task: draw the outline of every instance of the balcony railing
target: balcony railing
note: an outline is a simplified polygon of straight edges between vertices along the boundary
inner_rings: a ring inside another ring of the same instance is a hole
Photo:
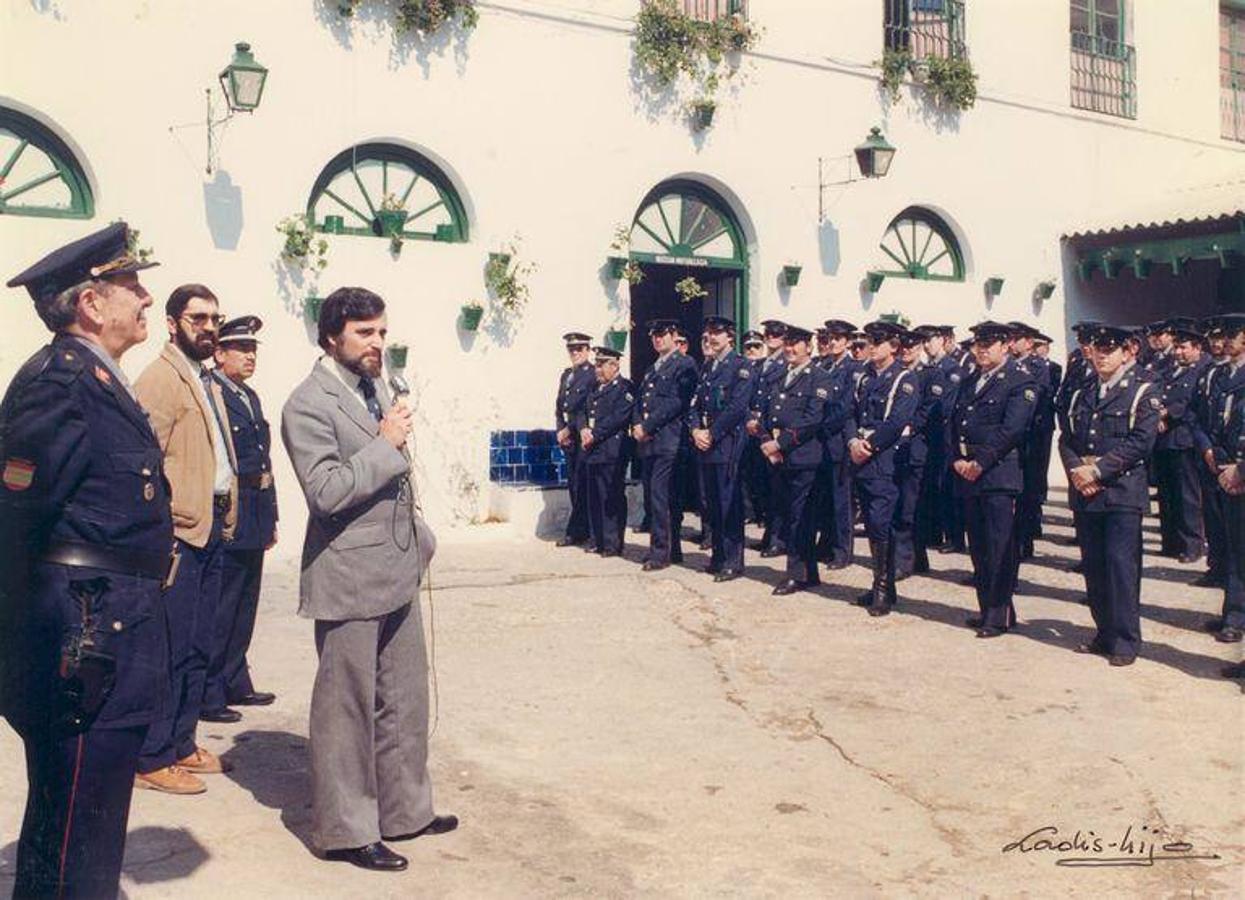
[[[1222,85],[1221,90],[1221,136],[1227,139],[1245,142],[1245,83]]]
[[[740,12],[747,19],[747,0],[682,0],[683,13],[690,18],[701,21],[714,21],[719,18]]]
[[[1131,45],[1073,30],[1071,34],[1071,105],[1076,108],[1128,118],[1136,118],[1137,112],[1135,70],[1135,50]]]
[[[932,56],[943,58],[961,58],[966,55],[965,36],[964,0],[884,0],[884,45],[887,50],[909,52],[916,60]]]

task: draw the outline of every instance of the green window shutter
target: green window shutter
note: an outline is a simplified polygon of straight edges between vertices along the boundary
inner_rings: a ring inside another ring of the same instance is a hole
[[[955,237],[949,226],[935,213],[920,207],[909,207],[893,219],[882,238],[879,246],[887,262],[877,270],[887,276],[923,280],[948,281],[963,281],[965,272],[962,253]]]
[[[82,167],[66,143],[52,131],[30,116],[11,109],[0,107],[0,215],[87,219],[94,215],[93,194]]]
[[[406,147],[383,143],[368,143],[354,146],[337,155],[323,168],[312,189],[306,210],[319,232],[388,238],[391,232],[381,218],[387,200],[406,214],[399,231],[403,239],[464,243],[468,238],[468,224],[464,206],[458,193],[444,172],[424,156]]]

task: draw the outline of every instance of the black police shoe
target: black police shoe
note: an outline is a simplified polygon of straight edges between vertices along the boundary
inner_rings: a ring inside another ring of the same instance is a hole
[[[408,859],[392,851],[379,841],[361,847],[331,850],[324,854],[325,858],[332,861],[345,861],[364,869],[375,871],[402,871],[408,867]]]
[[[1001,629],[993,626],[982,626],[976,632],[976,638],[988,639],[1001,636],[1006,633],[1005,629]]]
[[[222,707],[217,709],[202,709],[199,715],[199,720],[212,723],[222,723],[229,724],[239,722],[243,718],[241,713],[227,707]]]
[[[1108,657],[1109,664],[1114,667],[1120,667],[1132,665],[1136,659],[1136,655],[1113,654]]]
[[[1240,643],[1245,635],[1240,627],[1226,625],[1215,634],[1215,639],[1222,643]]]
[[[772,594],[776,596],[783,596],[792,594],[804,589],[807,585],[803,582],[797,581],[793,579],[787,579],[778,585],[773,589]]]
[[[228,704],[232,706],[264,706],[272,704],[276,700],[276,695],[270,692],[257,691],[253,691],[249,693],[229,700]]]
[[[410,840],[425,836],[439,835],[455,830],[459,824],[459,819],[454,815],[448,815],[442,816],[438,815],[425,827],[417,831],[405,834],[392,836],[383,836],[383,840],[396,842]]]
[[[577,546],[583,544],[584,540],[576,539],[568,536],[564,536],[555,543],[555,547],[560,547]]]
[[[642,571],[647,572],[658,571],[667,568],[669,564],[667,563],[655,560],[646,560],[642,566]]]
[[[774,547],[769,547],[760,551],[761,558],[773,558],[785,555],[787,551]]]
[[[1095,639],[1090,641],[1079,644],[1074,651],[1079,654],[1090,654],[1102,656],[1108,656],[1106,648],[1102,643]]]
[[[736,579],[742,576],[742,570],[733,568],[726,568],[714,574],[714,582],[724,582]]]

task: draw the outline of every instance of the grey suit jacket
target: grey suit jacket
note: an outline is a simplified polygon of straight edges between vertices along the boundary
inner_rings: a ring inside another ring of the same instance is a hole
[[[435,536],[415,510],[408,459],[379,434],[378,424],[340,379],[318,362],[308,377],[295,389],[282,410],[282,438],[309,508],[302,558],[299,615],[322,620],[367,619],[395,611],[416,597],[421,579],[435,548]]]

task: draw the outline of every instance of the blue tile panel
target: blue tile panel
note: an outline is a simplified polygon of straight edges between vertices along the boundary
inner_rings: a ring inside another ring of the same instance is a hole
[[[566,463],[562,450],[557,446],[556,434],[553,430],[517,430],[495,431],[490,433],[490,481],[498,483],[549,486],[565,485],[567,480]]]

